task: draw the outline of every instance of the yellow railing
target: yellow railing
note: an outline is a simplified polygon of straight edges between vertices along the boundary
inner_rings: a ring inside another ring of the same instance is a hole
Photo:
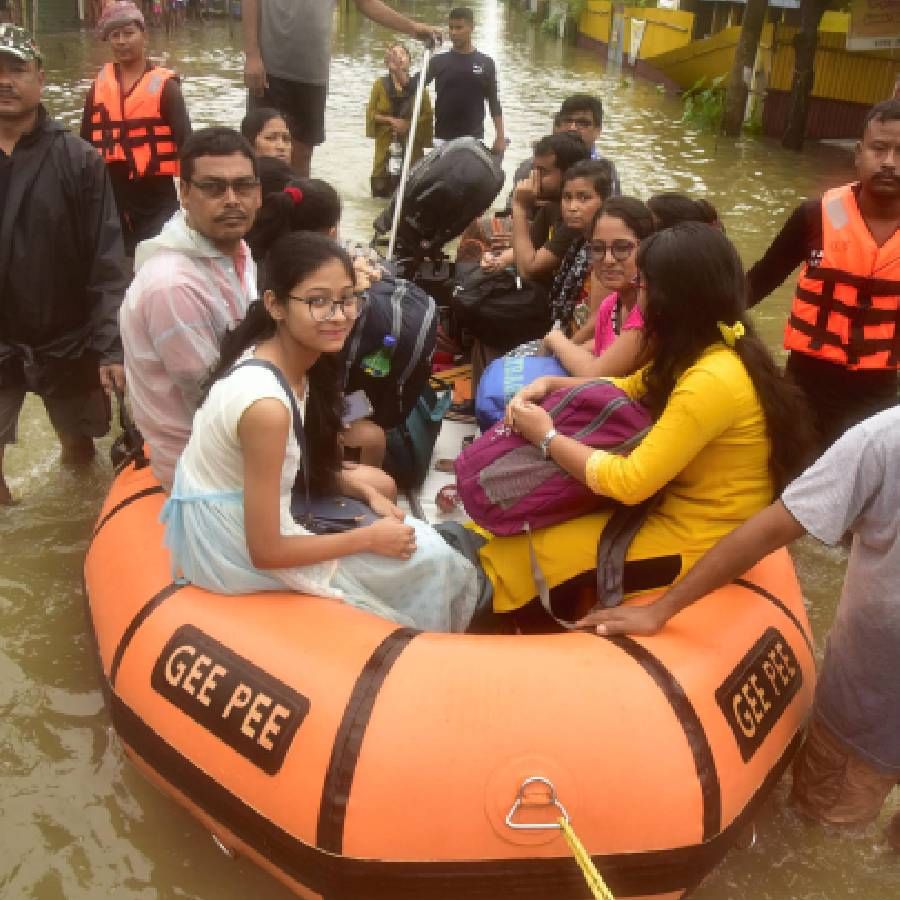
[[[895,81],[900,72],[900,59],[892,58],[889,51],[855,52],[846,51],[846,33],[820,31],[814,66],[813,97],[872,105],[893,95]],[[797,29],[780,26],[776,30],[774,52],[769,87],[776,90],[791,90],[795,55],[792,41]]]
[[[646,24],[638,55],[639,59],[646,59],[685,45],[689,42],[694,18],[692,13],[675,10],[625,6],[624,11],[624,52],[628,54],[631,44],[631,23],[633,19],[644,20]],[[587,0],[579,21],[579,30],[581,34],[605,44],[609,43],[613,15],[611,0]]]
[[[741,30],[741,26],[733,26],[707,38],[690,42],[682,46],[652,58],[651,64],[683,89],[689,88],[704,77],[709,81],[718,76],[725,75],[730,71]]]
[[[608,43],[610,35],[612,3],[608,0],[587,0],[579,20],[579,32],[585,36],[603,43]]]
[[[729,72],[740,33],[740,26],[727,28],[703,40],[690,41],[694,14],[679,11],[625,6],[624,11],[624,31],[623,52],[627,55],[631,45],[631,20],[640,18],[647,22],[639,53],[639,59],[651,61],[652,65],[686,90],[703,76],[709,80]],[[871,104],[892,96],[896,79],[900,76],[900,60],[893,57],[889,51],[851,52],[846,50],[848,16],[843,13],[829,13],[823,18],[816,55],[813,96],[832,100]],[[772,26],[767,26],[761,44],[763,69],[770,69],[768,87],[774,90],[790,90],[793,76],[794,60],[793,38],[797,29],[778,25],[772,38]],[[611,0],[587,0],[579,22],[579,30],[584,35],[605,44],[609,44],[613,15]]]

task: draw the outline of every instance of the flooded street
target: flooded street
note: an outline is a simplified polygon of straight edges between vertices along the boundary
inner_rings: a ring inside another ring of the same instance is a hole
[[[104,440],[96,463],[85,472],[59,468],[58,447],[39,400],[28,398],[20,425],[20,443],[7,451],[8,482],[21,503],[0,513],[0,898],[149,900],[175,898],[281,900],[294,895],[244,860],[230,861],[218,851],[203,828],[147,782],[127,762],[109,730],[84,612],[81,573],[88,535],[111,477]],[[681,103],[647,83],[607,70],[594,51],[573,48],[539,32],[521,11],[496,0],[474,0],[477,48],[496,58],[510,148],[505,162],[508,175],[529,150],[529,143],[549,131],[551,118],[565,95],[583,90],[602,96],[605,114],[600,150],[618,164],[624,192],[646,198],[659,190],[680,190],[708,198],[718,209],[747,266],[758,258],[795,204],[852,178],[852,159],[846,150],[813,145],[803,156],[783,151],[777,143],[756,138],[732,142],[696,132],[680,122]],[[694,895],[701,900],[851,900],[896,900],[900,895],[900,857],[885,850],[879,828],[900,804],[897,790],[879,824],[857,835],[841,835],[803,823],[786,807],[783,783],[759,814],[757,843],[750,849],[735,849]],[[364,137],[364,108],[373,80],[383,73],[382,55],[391,35],[353,13],[341,20],[336,37],[327,119],[328,140],[313,158],[313,174],[333,182],[344,199],[343,237],[367,241],[381,203],[368,197],[373,143]],[[180,71],[193,126],[239,123],[244,107],[239,25],[218,21],[185,27],[165,45],[159,32],[152,37],[153,57]],[[47,70],[46,102],[52,113],[77,130],[84,96],[97,67],[106,59],[105,47],[87,34],[39,35]],[[844,553],[804,541],[794,549],[820,651],[837,601],[844,568]],[[791,284],[764,302],[754,315],[771,348],[779,352]],[[423,0],[393,4],[421,20],[442,24],[449,4]]]

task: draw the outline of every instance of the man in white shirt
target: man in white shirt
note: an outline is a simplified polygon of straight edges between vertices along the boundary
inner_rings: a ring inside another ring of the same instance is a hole
[[[682,581],[653,603],[640,607],[623,607],[592,614],[582,624],[596,628],[598,634],[652,634],[662,628],[671,616],[701,597],[740,576],[768,554],[807,533],[832,546],[851,534],[852,543],[843,590],[828,639],[807,736],[795,762],[792,799],[798,810],[809,817],[832,825],[864,825],[875,820],[889,794],[900,781],[900,408],[894,407],[861,422],[843,435],[817,462],[787,487],[780,499],[733,531],[703,557]],[[900,812],[888,823],[887,840],[900,853]]]
[[[214,127],[194,132],[181,150],[180,192],[182,209],[166,224],[159,236],[138,245],[135,258],[135,276],[120,310],[120,325],[128,386],[134,418],[150,448],[152,470],[167,491],[171,489],[176,462],[190,435],[193,415],[201,399],[205,377],[218,358],[221,341],[227,329],[243,318],[251,301],[257,297],[256,268],[243,237],[251,226],[261,201],[255,154],[246,139],[232,128]]]

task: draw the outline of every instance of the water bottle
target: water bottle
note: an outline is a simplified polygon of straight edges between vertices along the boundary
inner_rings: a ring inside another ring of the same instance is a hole
[[[393,335],[384,335],[382,347],[362,359],[361,366],[365,374],[378,378],[386,377],[390,373],[392,358],[397,341]]]
[[[403,147],[399,141],[393,140],[389,146],[388,171],[390,175],[395,177],[400,175],[402,169],[403,155]]]

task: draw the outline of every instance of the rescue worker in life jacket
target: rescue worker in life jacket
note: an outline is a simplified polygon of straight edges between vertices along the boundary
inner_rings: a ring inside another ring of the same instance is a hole
[[[107,163],[120,215],[127,254],[132,257],[137,243],[157,235],[165,223],[178,209],[178,201],[173,178],[179,175],[178,152],[192,130],[177,75],[169,70],[155,65],[147,59],[147,34],[142,13],[131,0],[117,0],[105,7],[98,26],[99,37],[110,42],[114,62],[102,66],[86,98],[81,129],[82,138],[93,144]]]
[[[824,450],[852,425],[897,403],[900,354],[900,100],[893,99],[875,105],[866,116],[862,138],[856,148],[857,182],[834,189],[797,207],[763,257],[748,273],[749,305],[754,305],[776,289],[800,263],[804,264],[795,292],[785,334],[785,346],[790,352],[786,369],[806,394],[815,417]]]

